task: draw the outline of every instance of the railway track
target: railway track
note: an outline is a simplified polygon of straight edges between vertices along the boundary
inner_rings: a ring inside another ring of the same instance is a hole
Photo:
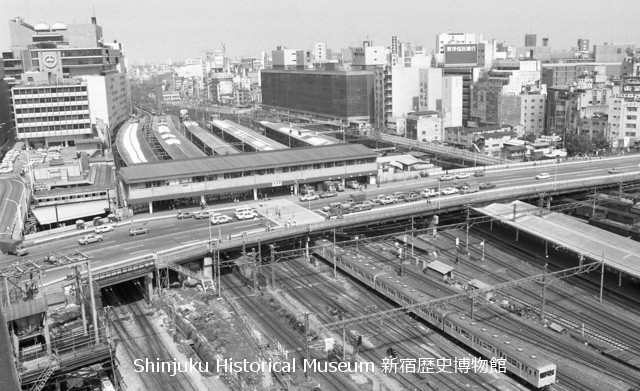
[[[174,358],[173,354],[159,341],[157,334],[147,317],[142,301],[137,301],[127,304],[122,304],[132,292],[128,291],[118,292],[107,288],[108,299],[116,304],[109,313],[109,321],[115,330],[120,342],[125,348],[126,353],[132,363],[137,359],[147,358],[152,362],[172,362]],[[143,383],[148,386],[147,390],[173,391],[177,390],[192,391],[201,391],[192,382],[188,375],[179,372],[172,376],[167,372],[150,372],[142,371],[138,373]],[[133,292],[133,294],[140,294],[140,292]]]

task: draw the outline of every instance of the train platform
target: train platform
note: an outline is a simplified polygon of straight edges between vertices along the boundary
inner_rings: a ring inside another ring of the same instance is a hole
[[[163,116],[164,121],[160,121],[158,117],[154,117],[152,124],[152,130],[154,135],[160,144],[172,159],[176,160],[183,159],[187,159],[206,156],[206,154],[197,147],[182,134],[176,127],[171,116]]]
[[[545,210],[541,214],[536,206],[520,201],[505,204],[494,203],[482,208],[473,208],[474,211],[493,218],[498,221],[523,233],[542,239],[557,248],[561,248],[585,257],[585,262],[604,262],[607,267],[615,270],[636,279],[640,277],[640,243],[630,239],[590,225],[586,222],[563,214]]]

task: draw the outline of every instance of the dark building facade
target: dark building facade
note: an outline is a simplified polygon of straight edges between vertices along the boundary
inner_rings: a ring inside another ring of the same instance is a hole
[[[263,106],[308,114],[324,118],[338,119],[346,121],[372,121],[374,100],[373,93],[374,73],[370,71],[279,70],[261,70],[262,102]]]
[[[444,67],[443,70],[443,76],[462,76],[463,80],[462,101],[462,115],[463,123],[471,119],[471,87],[474,82],[474,78],[477,76],[474,73],[474,69],[479,69],[474,67]]]
[[[7,150],[12,138],[13,119],[11,109],[11,99],[9,85],[4,79],[5,76],[3,63],[0,61],[0,159]]]

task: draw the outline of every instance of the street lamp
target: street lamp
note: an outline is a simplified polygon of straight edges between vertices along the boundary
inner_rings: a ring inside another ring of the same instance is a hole
[[[554,191],[556,191],[557,181],[557,175],[558,165],[559,165],[556,159],[555,169],[554,182]]]

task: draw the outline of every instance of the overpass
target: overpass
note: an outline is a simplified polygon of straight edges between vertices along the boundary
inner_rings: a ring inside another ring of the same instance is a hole
[[[490,156],[479,153],[475,153],[465,150],[439,144],[421,142],[394,135],[382,133],[381,138],[383,141],[439,155],[451,157],[464,160],[471,163],[475,162],[476,164],[485,165],[501,164],[509,162],[507,159]]]
[[[552,196],[598,187],[608,187],[624,183],[640,182],[640,171],[614,175],[604,175],[580,179],[575,179],[558,182],[540,182],[530,185],[493,189],[470,194],[440,197],[429,203],[425,201],[397,204],[369,211],[345,215],[343,219],[322,221],[288,228],[280,227],[272,230],[246,235],[236,235],[215,243],[214,254],[224,251],[248,247],[316,234],[330,232],[335,229],[374,225],[417,217],[430,216],[440,213],[463,209],[469,205],[480,206],[491,204],[497,201],[508,202],[541,194]],[[146,268],[146,274],[155,267],[173,269],[181,274],[202,281],[206,278],[200,274],[191,277],[186,270],[177,266],[181,263],[203,258],[210,254],[208,239],[180,246],[119,263],[128,266],[103,274],[111,273],[109,277],[125,281],[128,277],[114,277],[123,273],[134,273],[139,277],[141,269]],[[155,261],[155,266],[149,261]]]

